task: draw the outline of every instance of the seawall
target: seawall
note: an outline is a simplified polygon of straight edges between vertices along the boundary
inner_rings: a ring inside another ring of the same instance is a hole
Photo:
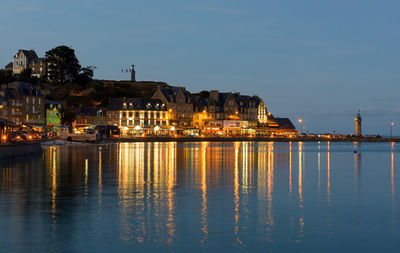
[[[38,155],[42,153],[42,150],[40,142],[35,142],[33,143],[27,143],[9,144],[5,144],[7,145],[1,144],[0,147],[0,161],[7,159],[13,159],[13,158],[29,156],[34,155]]]

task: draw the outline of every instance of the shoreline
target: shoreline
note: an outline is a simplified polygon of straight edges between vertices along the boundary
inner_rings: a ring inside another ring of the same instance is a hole
[[[246,141],[263,142],[261,141],[274,142],[375,142],[400,142],[400,138],[386,138],[364,137],[340,138],[332,138],[310,137],[296,137],[292,138],[276,137],[133,137],[127,138],[121,137],[123,138],[106,138],[99,141],[109,141],[118,143],[125,142],[200,142],[204,141],[209,142],[225,142]]]

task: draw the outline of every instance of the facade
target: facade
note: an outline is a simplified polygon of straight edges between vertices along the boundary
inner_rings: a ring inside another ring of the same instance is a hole
[[[109,104],[106,109],[107,125],[111,125],[118,126],[123,134],[139,135],[140,134],[164,134],[170,131],[170,115],[166,105],[161,100],[155,99],[133,98],[115,98],[110,100]]]
[[[44,58],[38,58],[34,59],[30,62],[29,67],[31,70],[32,71],[31,76],[39,78],[42,77],[46,76],[47,74],[48,65],[46,59]]]
[[[59,111],[62,107],[62,103],[61,101],[57,101],[45,100],[46,115],[45,118],[46,123],[45,124],[48,129],[49,130],[53,131],[57,131],[58,126],[61,125],[61,119],[59,113]]]
[[[265,105],[262,99],[256,96],[252,96],[240,95],[240,93],[222,93],[215,90],[210,91],[208,96],[204,97],[193,96],[194,105],[193,122],[194,127],[201,129],[203,133],[219,131],[214,125],[219,121],[224,122],[222,125],[222,132],[225,134],[231,134],[234,132],[236,135],[238,131],[230,129],[230,121],[237,123],[239,120],[242,129],[241,133],[248,132],[248,129],[257,127],[261,124],[266,124],[267,120],[267,114]]]
[[[191,99],[190,93],[182,87],[178,87],[162,88],[159,85],[152,97],[152,99],[157,99],[166,105],[166,109],[168,110],[170,118],[169,117],[170,124],[176,127],[178,131],[192,128],[193,110],[193,105]]]
[[[82,107],[77,113],[75,124],[75,125],[79,127],[83,127],[101,125],[107,125],[107,121],[106,112],[104,108],[86,107]]]
[[[37,77],[39,78],[47,75],[48,65],[45,58],[39,58],[34,50],[23,50],[21,48],[13,58],[12,67],[12,71],[13,75],[17,75],[21,74],[24,70],[29,69],[32,71],[31,76]],[[7,65],[8,69],[12,66]]]
[[[34,50],[22,50],[21,48],[13,58],[13,73],[14,75],[18,75],[22,73],[25,70],[29,68],[29,64],[34,60],[39,58]]]
[[[13,122],[19,125],[25,124],[34,127],[41,127],[45,124],[44,120],[45,104],[44,97],[39,90],[33,84],[27,83],[18,82],[14,82],[7,85],[7,87],[0,90],[0,95],[2,99],[1,117]]]

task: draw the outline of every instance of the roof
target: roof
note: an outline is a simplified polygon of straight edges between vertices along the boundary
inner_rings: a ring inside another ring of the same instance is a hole
[[[55,104],[62,105],[63,103],[63,101],[49,100],[46,99],[45,102],[45,104]]]
[[[94,116],[98,116],[98,112],[105,109],[101,108],[89,107],[83,107],[76,113],[79,115]]]
[[[3,124],[15,124],[15,123],[2,118],[0,118],[0,123]]]
[[[161,100],[157,99],[137,98],[112,98],[109,103],[106,109],[109,110],[146,110],[161,111],[165,111],[167,110],[165,105],[163,104]]]
[[[289,118],[278,118],[272,117],[267,120],[275,122],[279,125],[279,128],[284,129],[295,129],[295,127]]]
[[[7,88],[3,89],[3,90],[5,94],[5,99],[14,98],[16,98],[16,94],[17,94],[16,90],[11,88]]]
[[[187,100],[190,95],[190,93],[189,92],[184,89],[186,88],[180,87],[172,87],[168,88],[160,88],[160,90],[164,96],[165,96],[169,103],[170,102],[176,102],[176,97],[180,89],[181,90],[182,90],[186,100]]]
[[[9,62],[5,67],[7,69],[8,68],[12,68],[13,66],[13,62]]]
[[[28,58],[30,59],[34,59],[38,58],[38,57],[35,51],[33,50],[24,50],[20,49],[17,54],[21,52]]]
[[[21,95],[32,96],[43,96],[39,90],[34,85],[30,83],[25,83],[21,82],[18,84],[18,88]]]

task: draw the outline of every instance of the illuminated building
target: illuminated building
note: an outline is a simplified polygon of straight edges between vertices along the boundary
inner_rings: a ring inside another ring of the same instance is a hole
[[[160,100],[155,99],[133,98],[116,98],[110,100],[109,104],[106,109],[107,123],[109,125],[114,125],[119,127],[124,134],[131,134],[135,135],[144,134],[166,134],[170,131],[169,124],[169,113],[165,104]]]
[[[163,88],[159,86],[151,98],[161,100],[162,103],[165,104],[170,116],[169,120],[171,125],[175,126],[178,131],[192,128],[193,105],[191,102],[191,97],[189,92],[185,88],[181,87],[175,87]]]
[[[45,98],[42,94],[39,89],[32,84],[28,83],[18,82],[14,82],[6,85],[0,91],[1,112],[1,117],[13,122],[19,125],[25,124],[34,127],[41,127],[44,125],[45,115]]]

